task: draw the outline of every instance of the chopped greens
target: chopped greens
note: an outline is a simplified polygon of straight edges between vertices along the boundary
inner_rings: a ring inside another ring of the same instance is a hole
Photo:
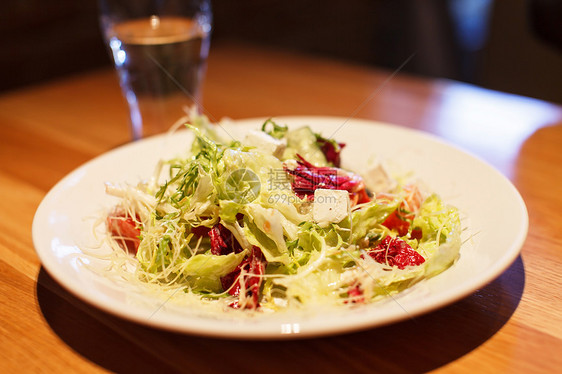
[[[292,129],[268,119],[257,134],[247,141],[225,141],[220,139],[205,116],[196,116],[188,126],[194,136],[188,156],[163,161],[159,168],[165,173],[164,182],[143,183],[133,187],[108,186],[107,192],[119,198],[119,202],[105,217],[113,251],[136,258],[134,276],[140,282],[168,289],[176,287],[205,301],[216,303],[227,309],[269,311],[310,308],[316,305],[336,305],[348,307],[377,300],[404,289],[421,280],[435,275],[450,267],[458,257],[460,246],[460,221],[457,209],[447,205],[436,195],[423,191],[416,184],[384,183],[390,190],[369,190],[361,174],[340,168],[340,153],[345,145],[315,133],[308,126]]]

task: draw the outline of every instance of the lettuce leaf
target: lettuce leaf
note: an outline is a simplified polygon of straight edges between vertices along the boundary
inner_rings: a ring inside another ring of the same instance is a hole
[[[418,251],[426,258],[425,267],[427,277],[434,276],[448,268],[458,258],[461,245],[460,233],[461,227],[458,210],[451,206],[445,205],[441,199],[436,195],[432,195],[425,200],[413,222],[413,227],[422,229],[423,236],[418,246]]]
[[[227,255],[198,254],[190,258],[180,262],[181,274],[188,277],[191,288],[196,291],[202,291],[220,293],[222,289],[220,278],[232,272],[239,265],[246,255],[248,251],[243,251],[239,253],[231,253]]]
[[[351,243],[355,243],[365,237],[370,230],[375,228],[383,222],[392,212],[396,210],[400,202],[400,199],[390,200],[381,199],[383,200],[374,200],[366,204],[359,209],[352,212],[352,224]]]
[[[308,161],[316,166],[329,166],[329,165],[324,154],[318,145],[316,136],[309,127],[305,126],[294,130],[288,131],[286,135],[287,143],[287,147],[283,155],[283,159],[297,159],[296,155],[298,154]]]

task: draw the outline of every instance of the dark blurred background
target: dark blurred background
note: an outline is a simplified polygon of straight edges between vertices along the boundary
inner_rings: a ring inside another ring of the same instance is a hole
[[[213,45],[232,40],[291,50],[393,70],[415,52],[415,56],[402,71],[422,76],[447,78],[471,83],[493,89],[562,103],[562,1],[554,0],[334,0],[213,0],[214,20]],[[111,65],[99,30],[96,0],[1,0],[0,19],[2,55],[0,63],[0,92],[87,70]]]

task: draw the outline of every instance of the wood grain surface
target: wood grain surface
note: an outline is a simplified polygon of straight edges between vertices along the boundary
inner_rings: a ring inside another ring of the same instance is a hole
[[[443,80],[430,80],[329,60],[243,45],[213,45],[204,88],[204,107],[212,119],[291,115],[349,116],[392,123],[433,133],[483,158],[505,174],[520,191],[529,209],[530,229],[520,257],[496,280],[462,300],[434,312],[393,325],[345,335],[294,341],[238,341],[204,338],[166,332],[128,322],[87,305],[67,292],[41,267],[31,239],[31,226],[35,210],[49,189],[74,168],[100,154],[128,141],[127,112],[114,72],[102,70],[0,95],[0,372],[186,372],[190,373],[383,372],[501,372],[516,373],[557,372],[562,366],[562,238],[562,201],[560,185],[562,178],[562,106]]]

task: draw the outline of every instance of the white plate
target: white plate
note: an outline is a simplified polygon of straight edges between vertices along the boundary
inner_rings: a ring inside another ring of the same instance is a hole
[[[415,316],[446,305],[470,294],[499,276],[517,257],[527,233],[528,218],[524,202],[514,186],[502,175],[486,163],[432,136],[400,127],[367,121],[328,117],[286,117],[278,120],[291,126],[308,125],[325,136],[335,135],[335,139],[348,143],[343,153],[344,166],[360,171],[375,155],[412,171],[447,202],[458,207],[462,213],[465,239],[459,261],[442,274],[420,283],[400,294],[381,302],[367,305],[351,310],[330,311],[318,314],[283,313],[242,318],[238,313],[208,314],[196,308],[179,308],[170,303],[134,291],[125,284],[112,282],[90,270],[85,263],[92,267],[104,266],[103,261],[93,259],[83,253],[83,249],[94,246],[93,223],[100,213],[116,203],[116,199],[105,195],[104,182],[126,182],[134,184],[150,176],[158,160],[171,157],[183,152],[189,147],[191,134],[184,130],[172,136],[158,136],[124,146],[102,155],[80,167],[61,180],[47,195],[37,210],[33,224],[33,242],[43,265],[54,278],[75,295],[103,310],[140,323],[175,331],[202,335],[239,338],[287,338],[318,336],[374,327]],[[239,139],[246,130],[260,128],[263,119],[240,120],[224,128],[228,133]]]

